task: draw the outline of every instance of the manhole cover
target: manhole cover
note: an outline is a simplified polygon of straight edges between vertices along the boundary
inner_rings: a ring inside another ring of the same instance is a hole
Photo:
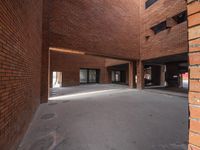
[[[67,101],[63,101],[63,103],[67,103],[71,101],[69,100],[65,100]]]
[[[50,103],[47,105],[54,106],[52,105],[57,105],[57,103]]]
[[[49,114],[45,114],[41,116],[41,119],[46,120],[51,119],[55,117],[55,114],[51,113]]]

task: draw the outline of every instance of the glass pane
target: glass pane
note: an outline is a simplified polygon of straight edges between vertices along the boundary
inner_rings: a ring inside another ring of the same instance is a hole
[[[85,69],[80,69],[80,83],[87,83],[87,70]]]
[[[155,3],[157,0],[147,0],[145,4],[145,7],[146,9]]]
[[[89,70],[89,82],[91,83],[95,83],[96,82],[96,78],[97,74],[96,76],[96,70]]]
[[[167,29],[167,25],[166,21],[164,21],[156,25],[151,28],[154,32],[156,34],[166,29]]]

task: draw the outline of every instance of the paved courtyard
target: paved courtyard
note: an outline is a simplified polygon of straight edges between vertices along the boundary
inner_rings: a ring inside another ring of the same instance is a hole
[[[112,85],[83,85],[75,87],[53,89],[49,103],[40,105],[27,133],[19,147],[19,150],[187,150],[188,132],[188,112],[186,111],[188,106],[186,97],[181,96],[149,91],[148,90],[140,91],[134,89],[130,89],[126,86],[110,84]]]

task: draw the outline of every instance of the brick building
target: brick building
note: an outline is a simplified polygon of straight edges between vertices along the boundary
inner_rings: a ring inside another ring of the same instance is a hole
[[[16,149],[28,127],[31,120],[40,103],[44,103],[48,102],[49,90],[53,85],[53,72],[62,72],[62,87],[72,86],[81,84],[80,71],[87,72],[87,76],[83,82],[93,82],[93,78],[92,74],[95,74],[94,83],[110,83],[115,82],[127,84],[132,88],[142,89],[146,86],[163,85],[178,87],[182,78],[182,74],[187,73],[189,68],[189,110],[190,114],[189,118],[189,150],[200,150],[200,111],[199,107],[200,95],[200,45],[200,2],[197,0],[178,0],[174,1],[170,0],[125,0],[121,1],[73,0],[29,0],[25,1],[19,0],[1,0],[0,3],[0,148],[4,150],[12,149]],[[147,75],[152,76],[150,81]]]
[[[199,83],[200,74],[199,76],[200,70],[199,66],[200,62],[199,56],[200,40],[199,41],[200,33],[200,22],[199,18],[200,14],[200,1],[188,0],[188,25],[189,37],[188,35],[189,43],[189,60],[190,68],[189,66],[190,74],[190,80],[189,99],[190,121],[189,138],[189,150],[193,150],[192,149],[196,150],[200,149],[200,134],[199,136],[200,130],[200,125],[199,120],[200,116],[199,115],[200,110],[199,106],[200,92],[200,81]]]

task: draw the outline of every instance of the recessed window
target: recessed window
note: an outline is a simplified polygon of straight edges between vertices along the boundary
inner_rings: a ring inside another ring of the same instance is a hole
[[[100,71],[99,69],[91,69],[85,68],[87,69],[80,69],[80,82],[81,84],[92,83],[99,83]]]
[[[155,3],[157,0],[147,0],[145,4],[145,7],[146,9]]]
[[[156,34],[168,28],[167,27],[166,21],[164,21],[152,27],[151,30],[153,30],[154,34]]]
[[[177,23],[178,24],[179,24],[187,20],[187,11],[184,11],[180,13],[173,17],[172,17]]]

